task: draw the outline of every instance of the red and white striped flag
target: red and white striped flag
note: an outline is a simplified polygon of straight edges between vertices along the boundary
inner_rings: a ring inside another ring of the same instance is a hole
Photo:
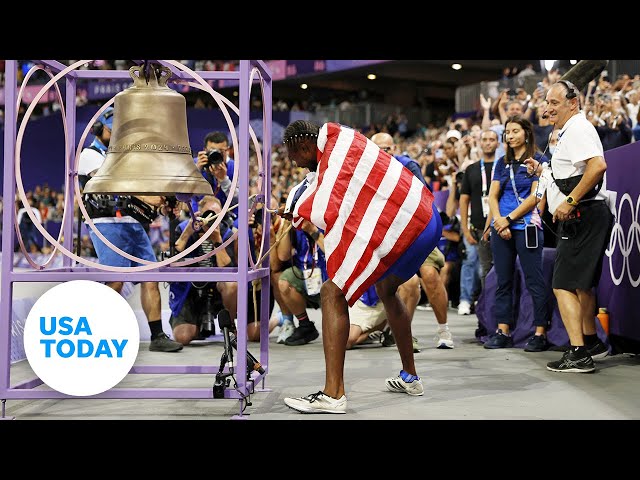
[[[334,123],[327,123],[320,128],[317,144],[319,157],[317,175],[307,176],[309,184],[296,203],[293,212],[293,225],[298,228],[305,218],[325,231],[325,252],[328,276],[344,293],[349,305],[353,305],[366,289],[375,283],[384,273],[406,250],[422,232],[431,219],[433,195],[415,176],[398,161],[379,148],[362,134],[351,129]]]

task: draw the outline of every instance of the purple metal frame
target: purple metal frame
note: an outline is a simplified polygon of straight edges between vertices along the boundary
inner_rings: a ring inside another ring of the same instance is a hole
[[[165,267],[149,271],[124,274],[73,264],[71,258],[65,255],[63,267],[21,272],[13,271],[14,236],[10,233],[2,236],[2,255],[0,295],[0,396],[1,404],[0,419],[5,417],[5,406],[8,399],[103,398],[184,399],[213,399],[213,375],[210,388],[115,388],[91,397],[72,397],[53,390],[32,390],[44,383],[37,377],[12,386],[10,382],[11,336],[13,282],[43,282],[76,280],[111,281],[122,280],[124,275],[128,281],[238,281],[238,318],[247,319],[248,282],[261,278],[260,334],[260,361],[266,373],[252,372],[251,380],[247,381],[247,343],[246,322],[238,321],[237,355],[235,373],[238,387],[225,389],[224,399],[239,399],[240,417],[242,417],[244,399],[254,392],[256,383],[262,381],[262,389],[269,369],[268,355],[269,291],[270,281],[269,258],[265,258],[261,266],[252,269],[248,261],[245,268],[207,268]],[[257,68],[262,77],[264,128],[262,151],[264,170],[264,199],[270,199],[272,78],[270,71],[262,60],[241,60],[239,72],[196,71],[205,80],[239,80],[239,129],[236,167],[239,175],[239,196],[238,217],[240,225],[248,225],[249,167],[249,115],[251,88],[249,81],[252,69]],[[5,118],[3,199],[14,199],[16,194],[14,159],[16,150],[17,122],[16,102],[17,98],[16,76],[17,60],[6,60],[5,75]],[[69,134],[69,156],[66,160],[66,172],[72,178],[75,157],[76,78],[100,78],[109,79],[130,78],[128,71],[104,70],[97,71],[73,70],[66,77],[66,121]],[[216,374],[219,366],[146,365],[133,367],[129,373],[152,374]],[[238,259],[248,259],[248,231],[241,228],[238,233]],[[64,247],[72,251],[74,215],[69,215],[64,224]],[[14,222],[14,208],[3,208],[3,224],[10,230]],[[36,60],[56,73],[67,67],[54,60]],[[66,208],[74,209],[74,189],[70,187],[66,195]],[[170,66],[176,77],[191,80],[189,75]],[[265,245],[269,246],[269,230],[264,231]]]

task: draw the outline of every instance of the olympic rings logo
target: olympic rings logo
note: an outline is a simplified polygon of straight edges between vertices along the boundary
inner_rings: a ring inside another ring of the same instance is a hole
[[[616,286],[621,284],[626,272],[630,283],[632,287],[637,287],[640,283],[640,274],[634,279],[632,275],[629,257],[634,245],[640,253],[640,223],[638,223],[640,207],[640,196],[636,199],[635,211],[631,196],[626,192],[619,201],[616,221],[613,227],[608,246],[605,253],[609,259],[609,268],[612,281]],[[620,223],[621,214],[624,203],[628,203],[633,220],[625,237],[622,226]],[[613,270],[613,264],[612,259],[618,245],[620,246],[620,252],[622,256],[622,267],[618,276]]]

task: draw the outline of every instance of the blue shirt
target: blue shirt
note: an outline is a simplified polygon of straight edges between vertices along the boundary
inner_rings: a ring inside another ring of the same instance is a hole
[[[461,259],[460,258],[458,248],[459,242],[447,239],[443,234],[439,241],[437,246],[439,250],[443,253],[445,257],[445,261],[450,262],[455,262]],[[459,225],[456,225],[451,222],[443,225],[442,231],[453,231],[459,233]]]
[[[205,170],[200,170],[203,176],[212,187],[213,193],[220,201],[223,206],[227,200],[227,195],[222,190],[219,185],[217,178]],[[226,164],[227,168],[227,174],[229,179],[233,179],[234,173],[234,159],[227,158]],[[198,202],[204,197],[200,195],[194,195],[191,199],[191,205],[194,211],[197,211],[198,207]],[[194,160],[195,164],[197,161],[197,156]],[[233,206],[234,202],[233,201],[229,206]]]
[[[493,181],[500,181],[499,210],[502,217],[506,216],[519,206],[521,202],[518,201],[511,180],[511,172],[512,170],[516,189],[521,199],[526,199],[531,193],[531,186],[534,181],[539,181],[537,176],[528,177],[526,168],[523,163],[515,162],[511,165],[505,164],[505,156],[501,156],[496,163]],[[524,230],[526,223],[530,223],[533,210],[511,223],[510,228],[514,230]],[[548,159],[540,153],[536,152],[533,158],[539,162],[548,162]],[[493,226],[493,219],[491,223]]]
[[[170,282],[169,301],[169,306],[173,316],[177,316],[182,309],[190,291],[192,284],[191,282]],[[233,230],[226,228],[223,222],[220,225],[221,234],[224,242],[233,234]],[[205,254],[199,246],[185,258],[191,258]],[[178,237],[186,227],[188,220],[185,220],[176,227],[176,233]],[[185,248],[187,248],[198,240],[198,234],[194,233],[188,240]],[[228,253],[232,260],[231,266],[233,266],[233,259],[234,255],[233,246],[233,242],[226,247]],[[215,262],[215,256],[211,257]]]
[[[370,307],[376,306],[379,300],[378,296],[375,289],[375,285],[373,285],[367,289],[358,300],[362,301],[366,305]]]
[[[323,282],[329,279],[326,269],[326,261],[324,253],[314,242],[317,248],[313,248],[306,235],[302,230],[294,230],[295,236],[294,251],[292,257],[292,264],[297,267],[302,271],[306,269],[311,269],[314,264],[314,256],[316,256],[315,261],[315,268],[320,268]]]

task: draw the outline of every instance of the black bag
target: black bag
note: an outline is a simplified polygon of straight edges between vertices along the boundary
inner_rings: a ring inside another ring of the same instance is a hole
[[[582,179],[584,175],[579,175],[563,179],[556,179],[554,176],[554,180],[560,191],[565,195],[569,195]],[[594,198],[600,190],[602,186],[602,180],[595,185],[595,187],[587,192],[582,199],[583,200]]]

